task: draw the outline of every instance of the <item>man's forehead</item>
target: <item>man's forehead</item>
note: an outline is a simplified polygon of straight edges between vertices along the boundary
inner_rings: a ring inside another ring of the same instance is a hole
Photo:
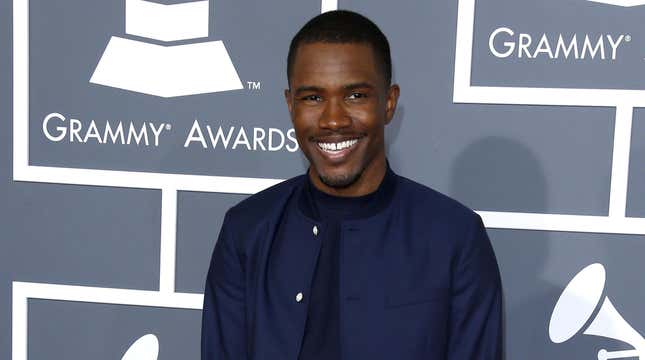
[[[374,51],[368,43],[352,42],[345,43],[325,42],[313,42],[311,43],[302,43],[296,50],[296,55],[294,65],[311,63],[321,59],[330,60],[328,59],[357,60],[374,63],[375,59]]]
[[[380,69],[376,64],[373,50],[368,44],[358,43],[320,43],[303,44],[298,49],[293,68],[292,79],[298,82],[320,82],[327,83],[332,82],[339,86],[345,86],[350,84],[374,82],[381,76]]]

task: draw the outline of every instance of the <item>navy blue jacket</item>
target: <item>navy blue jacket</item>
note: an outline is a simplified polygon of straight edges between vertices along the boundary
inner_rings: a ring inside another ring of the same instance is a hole
[[[397,175],[393,195],[383,210],[368,218],[342,222],[339,279],[341,355],[343,360],[380,359],[428,360],[437,359],[459,360],[502,359],[501,287],[498,268],[492,248],[481,220],[477,214],[455,201],[427,187]],[[212,256],[205,287],[202,326],[202,360],[297,360],[302,342],[310,291],[320,244],[318,237],[325,229],[302,206],[304,175],[283,182],[246,199],[228,211]]]

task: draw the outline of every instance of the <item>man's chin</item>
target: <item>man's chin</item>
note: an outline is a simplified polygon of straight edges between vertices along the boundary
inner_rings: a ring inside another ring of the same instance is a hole
[[[355,172],[357,173],[342,174],[334,175],[320,174],[319,177],[322,183],[330,187],[339,189],[346,188],[350,186],[356,182],[361,176],[361,172]]]

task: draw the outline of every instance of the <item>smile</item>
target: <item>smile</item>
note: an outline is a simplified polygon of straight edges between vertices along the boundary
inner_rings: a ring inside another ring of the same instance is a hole
[[[339,142],[317,142],[318,147],[325,152],[331,154],[336,154],[340,153],[350,149],[358,143],[359,139],[352,139],[348,140]]]

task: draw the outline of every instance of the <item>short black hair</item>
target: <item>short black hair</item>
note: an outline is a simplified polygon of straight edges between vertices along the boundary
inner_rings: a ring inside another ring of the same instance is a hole
[[[329,43],[356,43],[367,44],[373,49],[376,60],[382,67],[385,83],[389,87],[391,80],[392,69],[389,43],[386,37],[376,24],[366,17],[358,13],[346,10],[336,10],[323,13],[309,20],[294,36],[290,44],[287,60],[287,77],[289,81],[298,48],[301,44],[309,44],[318,42]]]

